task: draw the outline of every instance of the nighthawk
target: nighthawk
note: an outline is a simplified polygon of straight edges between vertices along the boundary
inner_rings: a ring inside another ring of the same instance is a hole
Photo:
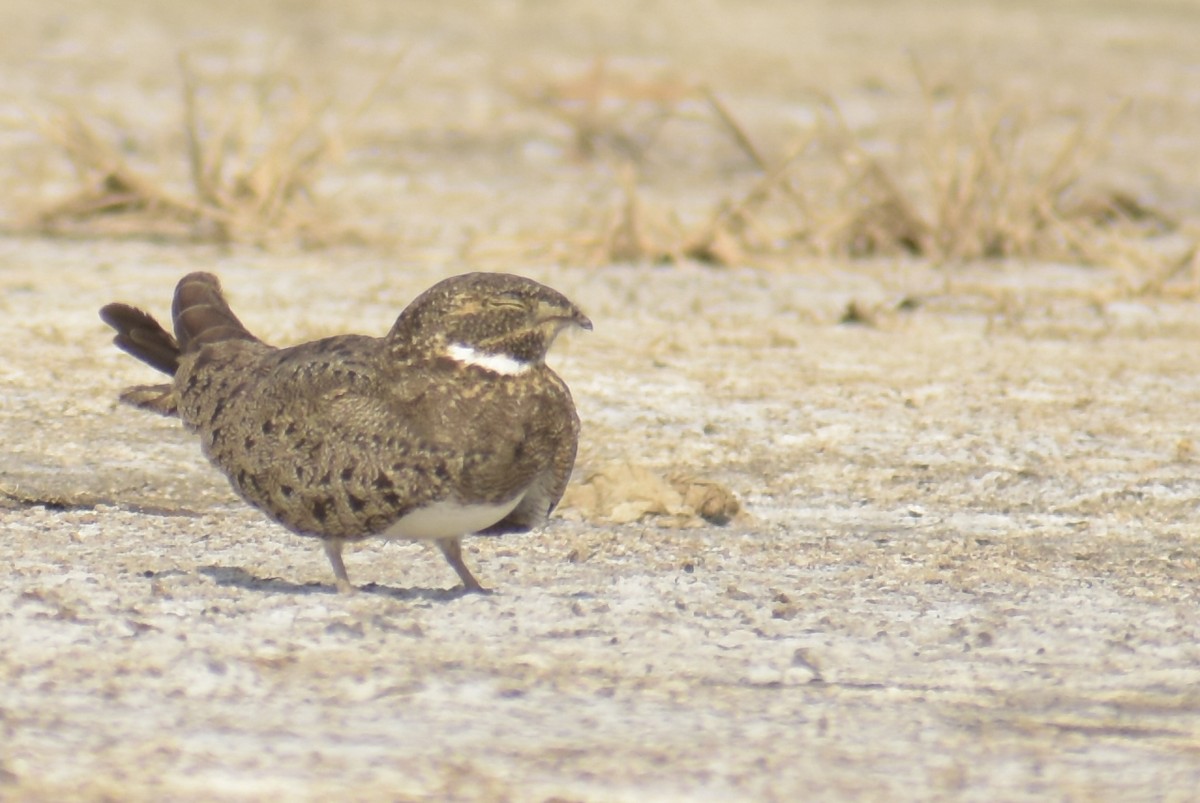
[[[525,531],[541,524],[560,500],[574,464],[580,423],[567,385],[544,362],[555,336],[568,327],[593,328],[588,318],[561,293],[529,279],[509,274],[471,273],[442,280],[411,302],[384,337],[343,334],[286,348],[271,347],[250,333],[232,312],[214,275],[194,272],[178,282],[172,308],[174,337],[144,311],[120,303],[103,307],[100,317],[117,331],[115,345],[174,379],[169,385],[131,387],[122,394],[123,402],[177,417],[201,438],[203,450],[245,500],[296,534],[321,538],[341,592],[353,591],[342,557],[343,543],[370,537],[434,540],[469,592],[484,590],[462,560],[460,538],[466,534]]]

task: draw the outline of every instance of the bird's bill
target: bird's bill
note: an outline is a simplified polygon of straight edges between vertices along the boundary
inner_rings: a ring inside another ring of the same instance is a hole
[[[589,318],[578,309],[573,306],[565,310],[561,307],[542,303],[537,311],[537,320],[539,324],[545,326],[555,334],[566,328],[573,326],[589,331],[594,328]]]

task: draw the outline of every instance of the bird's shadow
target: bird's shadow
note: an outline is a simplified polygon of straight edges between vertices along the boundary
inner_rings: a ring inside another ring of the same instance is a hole
[[[274,577],[260,578],[238,567],[211,565],[199,567],[198,572],[213,580],[217,585],[270,593],[303,595],[322,594],[340,596],[337,587],[333,584],[315,582],[300,584]],[[408,588],[399,588],[373,583],[357,586],[358,593],[371,594],[401,600],[421,599],[435,601],[447,601],[457,599],[472,594],[461,586],[450,589]]]

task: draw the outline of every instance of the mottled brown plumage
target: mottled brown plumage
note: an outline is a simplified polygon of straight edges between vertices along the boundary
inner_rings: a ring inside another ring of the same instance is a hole
[[[248,332],[226,304],[215,276],[196,272],[180,280],[173,303],[174,338],[144,312],[120,303],[103,307],[101,317],[117,331],[117,346],[175,378],[171,385],[136,387],[121,394],[124,402],[178,417],[201,437],[204,452],[246,500],[294,532],[322,538],[341,590],[352,590],[341,557],[342,543],[374,535],[435,540],[467,590],[482,590],[461,559],[460,536],[477,531],[496,533],[529,529],[541,523],[560,499],[574,463],[579,424],[568,388],[543,360],[558,331],[571,325],[591,329],[590,320],[561,294],[531,280],[507,274],[470,273],[439,282],[406,307],[386,337],[343,335],[281,349],[267,345]]]

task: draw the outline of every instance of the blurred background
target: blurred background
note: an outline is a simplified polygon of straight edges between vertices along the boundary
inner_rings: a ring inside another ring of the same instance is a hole
[[[159,238],[308,247],[348,243],[488,267],[519,261],[592,266],[622,261],[794,267],[811,258],[915,257],[946,265],[982,258],[1117,266],[1140,290],[1192,278],[1200,203],[1200,159],[1196,158],[1200,65],[1194,46],[1200,10],[1184,2],[874,2],[626,2],[302,2],[157,4],[118,0],[103,5],[6,2],[0,47],[0,225],[12,233]]]

